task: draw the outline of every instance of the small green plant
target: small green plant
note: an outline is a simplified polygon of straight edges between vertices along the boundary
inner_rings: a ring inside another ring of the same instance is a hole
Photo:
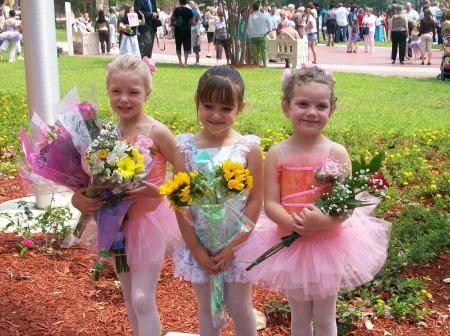
[[[27,202],[23,200],[17,201],[18,207],[21,211],[13,215],[6,213],[0,213],[0,216],[7,219],[8,222],[5,227],[5,230],[11,230],[21,239],[18,245],[20,250],[20,255],[24,257],[32,246],[45,249],[49,247],[55,242],[60,242],[65,239],[72,229],[68,222],[72,219],[72,215],[68,207],[52,207],[53,197],[50,204],[43,212],[36,216],[34,216]],[[33,238],[35,233],[39,233],[43,234],[44,239],[39,242]]]
[[[286,299],[276,299],[272,297],[268,297],[265,302],[264,304],[264,308],[267,315],[272,316],[276,319],[279,319],[286,315],[290,317],[290,308],[289,304]]]

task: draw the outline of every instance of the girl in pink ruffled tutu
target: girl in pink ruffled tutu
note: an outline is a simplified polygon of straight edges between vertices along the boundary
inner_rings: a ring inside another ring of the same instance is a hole
[[[151,148],[152,152],[153,164],[147,180],[142,187],[127,192],[128,197],[134,201],[127,213],[124,223],[125,248],[129,272],[116,274],[120,281],[130,322],[135,335],[160,335],[160,323],[159,316],[155,302],[155,292],[161,269],[167,241],[179,235],[175,216],[173,211],[169,209],[168,202],[159,195],[159,185],[163,182],[166,172],[166,161],[173,162],[176,150],[176,141],[167,127],[144,113],[144,104],[151,94],[152,84],[151,70],[157,69],[147,60],[143,61],[140,57],[132,55],[120,55],[109,65],[106,81],[111,108],[118,116],[121,135],[136,146]],[[73,205],[83,213],[94,214],[104,204],[97,199],[89,198],[83,195],[83,189],[74,194],[72,201]]]
[[[330,140],[322,133],[336,107],[336,98],[334,94],[334,78],[318,67],[310,67],[294,71],[283,83],[282,111],[292,124],[293,136],[269,150],[265,164],[264,181],[264,207],[268,220],[257,226],[248,239],[235,254],[238,260],[251,261],[280,241],[281,237],[297,232],[300,236],[291,246],[283,249],[249,271],[249,278],[275,291],[284,291],[291,308],[291,328],[293,336],[326,336],[337,335],[336,318],[336,299],[339,288],[354,288],[370,280],[382,267],[386,258],[390,228],[390,223],[368,216],[375,206],[357,208],[350,217],[333,217],[325,215],[312,203],[330,189],[330,183],[316,177],[316,170],[325,169],[331,176],[339,171],[347,175],[351,173],[351,162],[346,149],[341,145]]]

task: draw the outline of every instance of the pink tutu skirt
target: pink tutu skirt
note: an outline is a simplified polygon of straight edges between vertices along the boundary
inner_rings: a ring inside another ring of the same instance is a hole
[[[180,239],[180,235],[174,211],[169,208],[169,202],[163,198],[153,211],[148,211],[140,216],[134,216],[130,219],[125,220],[123,230],[125,238],[125,247],[128,266],[132,269],[135,269],[161,260],[165,254],[171,254],[174,248]],[[66,241],[66,247],[76,244],[97,254],[97,227],[95,219],[92,216],[79,240]]]
[[[370,216],[376,205],[356,209],[350,218],[339,227],[331,231],[324,231],[314,237],[302,238],[297,239],[290,247],[286,247],[249,271],[248,278],[252,281],[264,286],[273,291],[281,291],[298,300],[303,301],[324,298],[332,295],[336,295],[339,289],[351,289],[359,286],[372,279],[377,272],[381,269],[386,259],[391,223]],[[236,258],[245,263],[252,261],[272,246],[280,242],[281,235],[277,231],[277,226],[266,217],[262,217],[247,241],[240,245],[236,250]]]
[[[169,208],[169,202],[164,198],[159,205],[154,211],[148,212],[143,216],[138,219],[128,219],[124,224],[125,246],[128,264],[130,269],[137,268],[153,263],[163,258],[166,248],[172,248],[180,238],[180,235],[175,214],[173,210]]]

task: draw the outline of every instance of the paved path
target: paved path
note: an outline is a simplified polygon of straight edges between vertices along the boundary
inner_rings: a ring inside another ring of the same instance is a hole
[[[396,64],[391,64],[390,56],[391,48],[375,48],[374,53],[364,53],[364,47],[359,46],[359,52],[350,54],[346,52],[346,47],[342,45],[330,47],[320,44],[318,47],[318,64],[323,67],[342,72],[362,73],[378,75],[414,77],[427,77],[436,78],[440,71],[439,70],[441,58],[441,53],[437,50],[433,52],[432,66],[425,65],[413,64],[408,60],[404,65]],[[165,50],[161,51],[157,46],[155,40],[155,45],[153,51],[153,57],[156,62],[169,63],[173,63],[177,64],[178,60],[175,51],[175,43],[173,39],[165,40]],[[200,64],[207,66],[216,65],[216,58],[206,58],[207,44],[206,40],[202,40],[201,45],[201,53]],[[269,67],[283,68],[285,63],[269,63]],[[194,54],[189,56],[188,64],[193,64],[195,60]],[[57,42],[65,51],[67,48],[67,43],[61,42]],[[105,57],[111,57],[118,53],[118,48],[112,50],[112,55],[105,55]],[[163,47],[161,40],[159,46]],[[99,55],[98,57],[104,57]]]

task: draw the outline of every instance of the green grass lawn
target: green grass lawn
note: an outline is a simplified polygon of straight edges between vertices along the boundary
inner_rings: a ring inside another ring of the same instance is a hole
[[[66,42],[67,40],[67,32],[65,27],[63,28],[57,28],[56,31],[56,40],[59,42]]]
[[[417,79],[397,77],[387,77],[341,73],[336,73],[336,94],[338,98],[338,108],[328,127],[347,128],[360,133],[375,130],[382,132],[391,129],[399,130],[403,133],[411,133],[416,128],[434,128],[450,126],[448,115],[450,108],[450,100],[448,99],[449,83],[430,79]],[[280,110],[280,87],[281,69],[240,69],[246,84],[245,100],[247,104],[244,112],[238,120],[238,128],[254,132],[268,128],[288,128],[288,124]],[[165,116],[176,111],[181,119],[196,120],[196,111],[194,103],[194,94],[199,76],[204,72],[206,68],[180,68],[174,65],[158,64],[159,69],[154,76],[154,89],[147,106],[150,113],[158,112]],[[76,84],[83,98],[87,99],[92,85],[96,85],[101,111],[108,111],[108,102],[105,85],[105,68],[109,60],[96,58],[66,57],[62,56],[59,60],[61,95],[65,95]],[[26,93],[23,61],[12,64],[0,61],[0,72],[8,74],[8,81],[0,81],[0,92],[18,93],[22,95]]]

